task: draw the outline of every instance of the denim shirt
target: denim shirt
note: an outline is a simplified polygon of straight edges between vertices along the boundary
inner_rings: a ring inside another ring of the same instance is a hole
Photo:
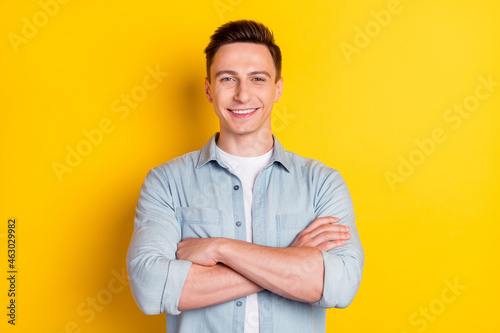
[[[165,163],[149,171],[142,186],[137,206],[133,234],[127,256],[127,266],[131,289],[135,300],[142,311],[147,314],[167,313],[167,332],[243,332],[245,311],[245,297],[210,307],[180,312],[178,304],[183,286],[191,265],[189,261],[176,259],[177,244],[185,237],[223,237],[245,241],[245,220],[242,184],[221,160],[216,151],[217,132],[201,150],[192,152]],[[324,266],[324,286],[322,298],[316,303],[305,303],[287,299],[266,290],[258,292],[260,332],[326,332],[326,308],[344,308],[351,303],[360,285],[364,261],[364,254],[356,227],[352,201],[344,180],[337,171],[313,159],[307,159],[285,150],[274,136],[274,151],[270,162],[257,176],[253,191],[253,239],[255,244],[273,247],[287,247],[299,233],[316,218],[329,216],[338,217],[341,224],[350,227],[351,238],[342,246],[326,252],[322,251]],[[305,263],[301,269],[309,269]]]

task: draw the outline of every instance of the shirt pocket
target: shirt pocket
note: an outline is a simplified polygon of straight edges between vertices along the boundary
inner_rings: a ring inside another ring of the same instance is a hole
[[[300,212],[298,213],[291,213],[276,215],[277,229],[277,242],[278,247],[288,247],[298,234],[300,232],[306,228],[316,217],[316,213],[304,212]]]
[[[223,233],[222,224],[222,213],[219,209],[210,208],[180,207],[175,212],[177,220],[180,222],[181,228],[181,238],[183,239],[188,237],[197,238],[221,237]]]

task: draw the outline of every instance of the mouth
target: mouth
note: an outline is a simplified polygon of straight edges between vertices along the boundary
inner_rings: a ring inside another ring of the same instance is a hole
[[[229,111],[233,114],[239,118],[242,117],[247,117],[251,115],[260,108],[247,108],[245,109],[226,109]]]

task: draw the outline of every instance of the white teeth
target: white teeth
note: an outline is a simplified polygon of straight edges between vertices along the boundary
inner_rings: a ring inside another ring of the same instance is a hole
[[[228,109],[232,112],[236,114],[247,114],[255,111],[256,110],[258,109],[256,108],[252,109],[242,110],[234,110]]]

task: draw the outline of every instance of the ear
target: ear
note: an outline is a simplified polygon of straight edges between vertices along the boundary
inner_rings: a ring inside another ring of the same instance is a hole
[[[276,84],[276,88],[274,101],[275,103],[278,102],[282,94],[283,86],[283,77],[281,77]]]
[[[211,90],[210,83],[209,83],[207,78],[205,78],[205,93],[207,98],[210,103],[213,103],[213,100],[211,94]]]

